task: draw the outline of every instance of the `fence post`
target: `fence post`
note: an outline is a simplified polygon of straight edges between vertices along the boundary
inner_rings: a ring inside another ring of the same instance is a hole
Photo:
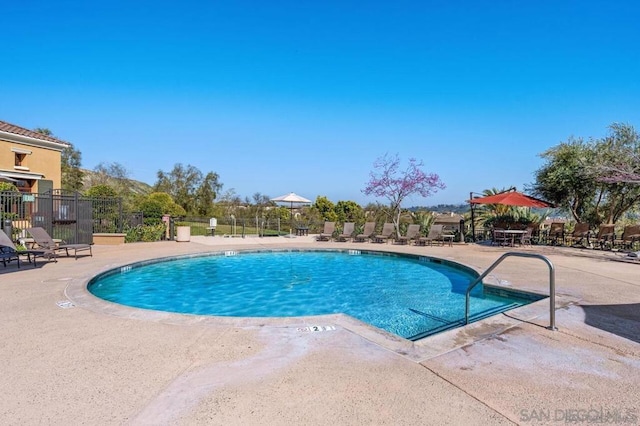
[[[78,192],[74,192],[74,207],[73,211],[75,216],[75,220],[74,229],[75,227],[74,236],[74,243],[78,243],[79,242],[78,238],[79,234],[79,205]]]
[[[118,199],[119,209],[119,220],[117,228],[116,228],[118,233],[122,233],[123,229],[123,223],[124,215],[122,202],[122,198],[120,198]]]

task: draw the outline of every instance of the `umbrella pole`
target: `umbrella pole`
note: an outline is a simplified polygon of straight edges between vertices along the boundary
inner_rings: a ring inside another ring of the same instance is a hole
[[[476,242],[475,225],[474,204],[470,202],[471,212],[471,226],[472,236],[472,240],[474,243]],[[471,192],[470,195],[470,201],[473,197],[473,192]]]
[[[292,235],[293,217],[293,202],[291,202],[290,207],[290,237],[294,236]]]

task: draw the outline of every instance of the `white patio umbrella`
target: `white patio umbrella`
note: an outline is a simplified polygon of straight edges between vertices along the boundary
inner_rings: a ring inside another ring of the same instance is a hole
[[[292,192],[291,193],[277,197],[271,199],[271,201],[278,202],[283,202],[290,203],[291,216],[292,218],[294,204],[310,204],[312,201],[305,198]]]
[[[293,212],[294,204],[310,204],[312,201],[305,198],[292,192],[287,194],[277,197],[271,199],[271,201],[278,202],[286,203],[290,203],[290,219],[293,223]],[[291,235],[291,228],[290,233]]]

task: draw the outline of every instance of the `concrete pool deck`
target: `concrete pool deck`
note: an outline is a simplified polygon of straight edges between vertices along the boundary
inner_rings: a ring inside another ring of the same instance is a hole
[[[548,257],[556,267],[556,292],[560,302],[555,314],[558,331],[548,331],[548,308],[519,314],[506,313],[484,322],[412,343],[378,335],[341,316],[237,322],[129,309],[95,299],[77,290],[97,272],[150,258],[224,250],[333,247],[418,253],[456,261],[483,272],[507,249],[472,244],[449,247],[418,247],[387,244],[316,242],[311,236],[291,238],[255,238],[191,237],[191,242],[136,243],[119,246],[94,246],[94,257],[60,258],[58,262],[0,268],[0,340],[2,365],[0,415],[3,424],[129,424],[133,425],[252,424],[286,425],[347,424],[491,424],[640,423],[640,263],[616,261],[624,257],[616,253],[553,247],[529,247],[513,250],[540,253]],[[508,258],[489,275],[503,285],[548,293],[548,266],[536,259]]]

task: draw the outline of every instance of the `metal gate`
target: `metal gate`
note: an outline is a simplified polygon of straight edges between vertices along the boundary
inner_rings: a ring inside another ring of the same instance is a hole
[[[30,227],[42,227],[54,238],[63,240],[69,243],[92,243],[94,232],[122,232],[123,226],[122,200],[118,197],[111,197],[97,198],[85,197],[76,192],[60,190],[52,190],[47,192],[39,194],[12,192],[0,192],[0,212],[3,222],[11,219],[13,227],[19,233]]]

